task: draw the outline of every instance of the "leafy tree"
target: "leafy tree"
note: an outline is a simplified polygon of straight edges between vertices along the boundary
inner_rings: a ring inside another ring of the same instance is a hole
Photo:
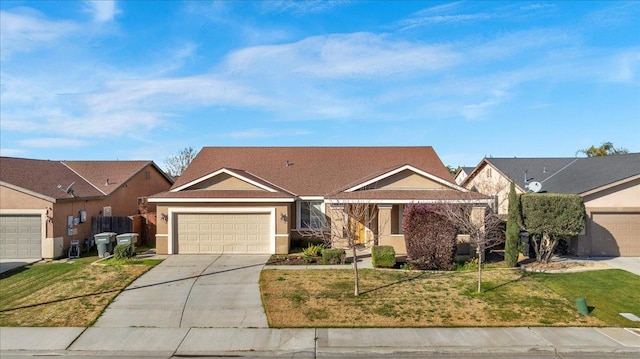
[[[533,237],[532,243],[536,256],[537,261],[548,263],[560,239],[577,235],[584,229],[586,215],[583,201],[579,195],[565,194],[532,194],[520,194],[521,222],[523,226]]]
[[[615,148],[612,142],[605,142],[597,147],[593,145],[588,148],[579,150],[577,153],[582,153],[589,157],[606,156],[611,155],[626,154],[630,152],[625,148],[619,147],[620,148]]]
[[[447,165],[446,167],[450,174],[455,175],[460,168],[460,166],[456,167],[450,166],[452,165]]]
[[[193,147],[186,147],[177,154],[172,156],[167,157],[164,161],[167,167],[168,174],[173,177],[179,177],[196,156],[196,152]]]
[[[518,261],[519,254],[521,249],[521,242],[519,236],[519,226],[518,222],[519,214],[519,207],[518,198],[516,194],[514,181],[510,185],[508,211],[506,230],[505,255],[505,259],[507,267],[515,267]]]
[[[403,227],[407,253],[408,261],[413,268],[425,270],[450,270],[454,269],[454,262],[456,250],[456,240],[457,230],[455,224],[445,215],[443,206],[436,204],[409,204],[405,209],[403,221]]]

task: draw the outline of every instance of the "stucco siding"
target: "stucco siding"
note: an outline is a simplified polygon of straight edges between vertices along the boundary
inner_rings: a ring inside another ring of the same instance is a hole
[[[409,170],[405,170],[379,181],[374,185],[375,189],[441,189],[445,188],[444,185],[415,173],[415,172]]]
[[[490,196],[497,196],[496,202],[498,213],[506,215],[508,212],[508,196],[510,188],[510,180],[504,176],[498,171],[490,165],[485,165],[465,184],[465,188],[483,194]],[[516,189],[516,193],[523,193],[517,187]]]
[[[198,189],[221,190],[255,190],[264,191],[264,190],[254,185],[232,176],[226,173],[221,173],[216,176],[200,183],[194,185],[189,188],[193,190]]]
[[[614,208],[625,207],[630,208],[634,207],[640,209],[640,178],[632,181],[612,187],[596,193],[583,197],[586,209],[595,208]]]

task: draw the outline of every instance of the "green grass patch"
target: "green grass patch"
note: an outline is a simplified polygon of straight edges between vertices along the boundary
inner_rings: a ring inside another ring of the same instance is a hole
[[[483,273],[483,293],[476,293],[476,273],[472,271],[430,272],[360,269],[360,296],[354,296],[353,272],[349,270],[290,270],[268,269],[262,271],[260,283],[262,300],[271,327],[431,327],[504,326],[605,326],[604,322],[593,316],[586,317],[576,313],[574,301],[563,297],[542,283],[527,276],[516,270],[488,270]],[[277,278],[287,278],[283,282]]]
[[[115,265],[90,265],[99,258],[95,256],[63,261],[35,264],[4,273],[0,277],[0,286],[2,290],[0,297],[0,326],[56,327],[61,326],[87,326],[94,322],[113,298],[135,279],[160,262],[156,260],[143,260],[133,266],[122,263]]]
[[[585,298],[588,306],[591,310],[590,315],[597,317],[611,326],[640,327],[640,323],[631,321],[619,315],[619,313],[631,313],[640,316],[640,277],[623,270],[614,269],[610,270],[604,270],[573,273],[554,274],[532,273],[529,277],[543,284],[559,294],[574,304],[576,299],[580,297]]]

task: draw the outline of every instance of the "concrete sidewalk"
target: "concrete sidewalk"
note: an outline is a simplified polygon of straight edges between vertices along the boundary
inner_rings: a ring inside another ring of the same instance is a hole
[[[336,329],[207,328],[0,328],[0,357],[4,358],[25,355],[104,356],[144,357],[203,356],[228,356],[322,358],[387,356],[395,354],[407,356],[501,354],[535,354],[552,356],[566,354],[590,354],[640,356],[640,330],[631,330],[620,328],[557,328],[553,327],[475,328]]]

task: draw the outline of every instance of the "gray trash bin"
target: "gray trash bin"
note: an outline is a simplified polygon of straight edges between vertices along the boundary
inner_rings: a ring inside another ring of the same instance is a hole
[[[131,244],[131,255],[135,255],[135,244],[137,243],[138,235],[137,233],[124,233],[116,236],[117,244]]]
[[[113,248],[115,243],[116,237],[116,233],[112,232],[105,232],[94,235],[95,242],[97,246],[98,251],[98,255],[101,259],[107,257],[113,253]]]

